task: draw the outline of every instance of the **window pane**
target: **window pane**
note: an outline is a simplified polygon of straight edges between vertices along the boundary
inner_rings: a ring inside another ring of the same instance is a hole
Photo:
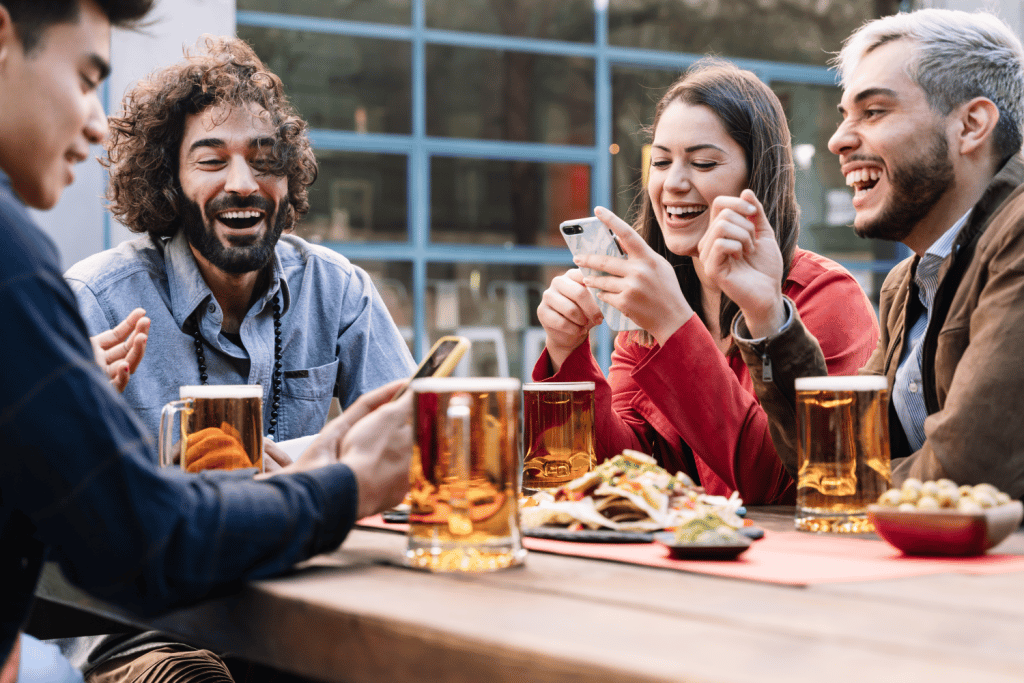
[[[591,59],[432,45],[427,47],[427,129],[429,135],[480,139],[588,145],[594,141],[594,67]]]
[[[408,262],[361,261],[352,261],[367,271],[381,296],[402,336],[415,356],[414,347],[412,280],[412,265]]]
[[[459,334],[471,338],[472,348],[467,360],[460,364],[456,374],[474,376],[508,376],[528,378],[544,344],[545,336],[535,314],[541,295],[555,275],[563,273],[572,264],[567,260],[566,267],[428,263],[425,313],[427,334],[431,342],[445,334]]]
[[[787,115],[793,139],[797,197],[801,207],[801,225],[800,246],[842,262],[856,275],[874,302],[878,304],[878,295],[885,273],[872,274],[869,268],[872,260],[892,260],[898,258],[897,243],[858,238],[851,227],[854,215],[851,188],[846,186],[837,157],[828,150],[827,143],[840,119],[836,109],[841,95],[839,88],[775,82],[771,86],[779,96]]]
[[[322,17],[336,19],[409,25],[411,16],[409,0],[237,0],[237,10],[254,10],[286,14],[291,14]]]
[[[655,106],[669,86],[680,74],[676,71],[653,70],[619,67],[612,70],[613,124],[612,144],[619,146],[612,163],[614,198],[614,209],[619,216],[630,220],[642,178],[643,148],[650,140],[645,130],[653,121]]]
[[[565,247],[565,243],[558,231],[558,223],[590,214],[590,166],[583,164],[547,164],[528,162],[437,157],[431,162],[431,241],[446,243],[553,246]]]
[[[710,53],[727,56],[825,65],[831,53],[839,50],[844,39],[865,21],[874,17],[885,0],[825,0],[819,2],[784,2],[774,0],[608,0],[609,44],[621,46],[703,54]]]
[[[238,26],[238,35],[250,43],[267,66],[283,80],[287,95],[311,127],[367,132],[408,134],[411,130],[411,106],[410,45],[405,42],[350,37],[273,28]]]
[[[316,152],[319,165],[319,176],[309,192],[310,211],[299,223],[296,232],[312,242],[337,241],[371,242],[380,241],[406,241],[408,220],[407,207],[407,158],[402,155],[351,152],[321,151]]]
[[[589,42],[594,41],[594,0],[499,0],[426,0],[426,18],[428,27],[515,36]]]

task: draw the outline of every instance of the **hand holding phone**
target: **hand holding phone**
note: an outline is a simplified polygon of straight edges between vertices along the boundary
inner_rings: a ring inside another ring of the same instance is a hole
[[[392,401],[397,400],[407,389],[412,380],[423,377],[445,377],[450,375],[464,354],[470,348],[471,343],[467,338],[459,336],[444,336],[438,340],[410,378],[393,397]]]
[[[589,217],[560,223],[560,231],[573,255],[603,255],[623,259],[627,258],[611,230],[595,217]],[[604,317],[605,323],[612,329],[618,331],[637,330],[641,328],[609,303],[597,299],[597,303]],[[602,276],[608,273],[587,268],[580,268],[586,276]]]

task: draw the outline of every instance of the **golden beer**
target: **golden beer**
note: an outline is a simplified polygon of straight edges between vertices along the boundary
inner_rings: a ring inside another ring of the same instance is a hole
[[[409,565],[436,571],[484,572],[520,564],[526,555],[521,543],[518,506],[520,381],[513,378],[425,378],[412,381],[414,441],[411,471],[410,522],[406,559]]]
[[[524,446],[525,450],[522,487],[527,491],[556,488],[588,472],[595,463],[594,382],[553,383],[528,383],[523,386]]]
[[[181,400],[169,403],[164,408],[161,418],[160,443],[161,465],[178,464],[187,472],[197,472],[210,469],[230,470],[253,467],[263,470],[262,387],[258,385],[211,385],[207,386],[184,386],[180,388]],[[171,445],[170,435],[174,414],[181,412],[180,441]]]
[[[796,380],[796,419],[798,431],[798,481],[795,526],[800,530],[820,532],[859,533],[875,531],[866,516],[866,508],[888,489],[891,481],[888,424],[888,388],[886,378],[881,376],[803,377]]]

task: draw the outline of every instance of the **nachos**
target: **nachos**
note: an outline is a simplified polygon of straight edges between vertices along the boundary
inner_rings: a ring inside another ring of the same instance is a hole
[[[735,492],[729,498],[708,495],[684,473],[669,474],[650,456],[636,451],[626,450],[586,474],[552,491],[540,491],[521,501],[521,520],[524,527],[554,526],[575,529],[604,529],[647,532],[680,527],[713,514],[726,525],[735,528],[743,527],[743,520],[736,514],[742,502]]]

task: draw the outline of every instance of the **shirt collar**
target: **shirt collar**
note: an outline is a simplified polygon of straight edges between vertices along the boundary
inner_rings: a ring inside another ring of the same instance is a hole
[[[919,288],[919,293],[922,303],[929,309],[938,286],[938,273],[942,264],[951,254],[958,235],[968,221],[973,209],[969,210],[957,221],[937,240],[928,248],[917,264],[915,275],[915,281]]]
[[[179,230],[165,245],[164,253],[172,313],[179,328],[184,328],[185,321],[201,306],[205,305],[208,299],[212,298],[212,293],[202,276],[183,230]],[[281,291],[282,313],[288,310],[290,302],[290,293],[276,248],[271,261],[271,281],[269,287],[260,300],[257,311],[261,311],[272,302],[277,292]]]

